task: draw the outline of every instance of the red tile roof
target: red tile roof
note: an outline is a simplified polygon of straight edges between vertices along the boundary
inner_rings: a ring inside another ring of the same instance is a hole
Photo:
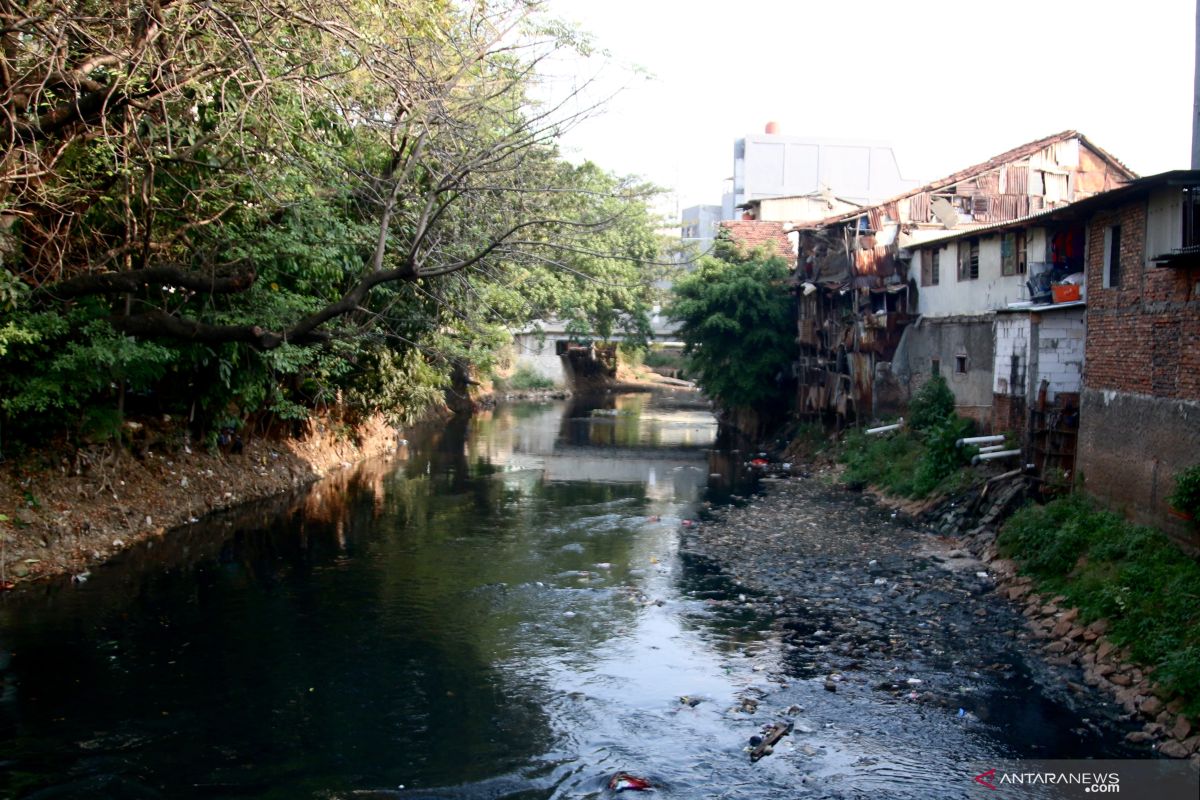
[[[769,253],[791,259],[793,255],[793,248],[781,222],[750,220],[721,221],[720,227],[739,248],[747,252],[761,247]]]

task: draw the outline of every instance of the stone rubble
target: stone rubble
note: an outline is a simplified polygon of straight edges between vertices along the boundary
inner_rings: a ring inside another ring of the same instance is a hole
[[[1099,689],[1121,708],[1126,728],[1140,722],[1142,729],[1129,732],[1126,741],[1174,758],[1191,758],[1200,766],[1200,737],[1180,711],[1183,701],[1163,696],[1152,680],[1152,671],[1132,664],[1128,653],[1106,638],[1107,620],[1080,625],[1078,609],[1064,607],[1064,596],[1044,597],[1034,591],[1032,578],[1019,575],[1016,564],[999,556],[996,547],[997,527],[1025,500],[1025,482],[1013,475],[925,513],[925,521],[937,534],[873,501],[833,485],[832,473],[813,479],[778,477],[765,479],[767,491],[741,507],[716,508],[702,524],[683,530],[683,552],[712,560],[741,586],[779,599],[776,623],[792,635],[791,649],[799,666],[836,693],[840,672],[861,667],[863,661],[954,652],[988,653],[985,640],[1010,609],[1016,622],[1007,633],[1061,675],[1061,683],[1077,697]],[[951,703],[952,699],[931,688],[885,680],[875,688],[920,702]]]

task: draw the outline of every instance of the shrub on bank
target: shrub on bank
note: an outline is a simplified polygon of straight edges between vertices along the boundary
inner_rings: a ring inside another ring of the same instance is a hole
[[[1115,644],[1128,649],[1134,660],[1154,668],[1154,679],[1167,690],[1185,698],[1185,712],[1193,716],[1200,714],[1200,564],[1177,548],[1162,531],[1129,523],[1111,512],[1100,510],[1080,495],[1072,495],[1041,506],[1029,506],[1015,514],[1004,527],[999,538],[1000,552],[1018,562],[1026,573],[1035,578],[1039,592],[1064,595],[1069,603],[1079,608],[1085,624],[1101,617],[1109,619],[1108,637]]]
[[[538,373],[526,366],[520,366],[512,375],[496,382],[505,391],[522,391],[549,390],[555,387],[554,381]]]
[[[935,376],[918,390],[909,405],[909,417],[905,428],[893,434],[870,437],[859,430],[847,435],[841,459],[847,466],[845,477],[848,482],[875,485],[893,494],[918,499],[946,492],[962,485],[963,470],[977,450],[973,448],[958,448],[957,440],[971,434],[974,423],[954,415],[954,398],[943,378]]]

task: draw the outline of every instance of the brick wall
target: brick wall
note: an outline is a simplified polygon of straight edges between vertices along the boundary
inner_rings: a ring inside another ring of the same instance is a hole
[[[1115,390],[1175,399],[1200,400],[1200,299],[1196,298],[1195,283],[1200,277],[1197,268],[1161,268],[1145,262],[1144,235],[1146,224],[1146,204],[1143,199],[1094,217],[1088,231],[1087,283],[1088,295],[1085,387],[1097,390]],[[1121,279],[1119,288],[1104,288],[1104,237],[1107,226],[1121,224]]]
[[[1086,351],[1077,466],[1087,490],[1137,521],[1162,527],[1192,546],[1200,545],[1196,530],[1185,527],[1168,513],[1166,499],[1172,488],[1175,473],[1200,461],[1200,300],[1197,296],[1198,267],[1158,267],[1148,262],[1144,246],[1148,204],[1143,198],[1097,215],[1090,221],[1087,237],[1087,318]],[[1121,225],[1121,278],[1118,287],[1104,288],[1104,231],[1113,224]]]

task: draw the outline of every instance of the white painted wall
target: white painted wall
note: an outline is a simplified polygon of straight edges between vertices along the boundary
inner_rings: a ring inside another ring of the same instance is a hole
[[[993,235],[980,238],[979,279],[958,281],[957,274],[958,240],[940,248],[941,277],[939,286],[924,286],[920,289],[919,312],[928,316],[945,316],[976,313],[1005,308],[1009,303],[1027,299],[1025,284],[1028,275],[1001,276],[1000,237]],[[929,257],[927,250],[922,252],[922,258]]]
[[[525,333],[514,336],[515,363],[517,367],[524,367],[554,382],[556,386],[566,386],[567,377],[563,364],[563,358],[556,354],[556,343],[552,337],[540,337],[535,334]]]
[[[986,235],[980,238],[980,263],[978,280],[957,281],[958,242],[964,240],[955,240],[939,248],[941,265],[939,286],[920,286],[919,313],[929,316],[948,316],[1004,309],[1010,303],[1029,299],[1025,281],[1048,260],[1048,235],[1045,229],[1035,228],[1026,232],[1026,261],[1029,273],[1007,276],[1001,275],[1001,235]],[[921,261],[932,258],[932,247],[920,250]],[[919,280],[921,263],[915,258],[912,272]]]
[[[1178,187],[1164,187],[1151,192],[1147,212],[1145,258],[1146,265],[1151,266],[1150,261],[1153,257],[1167,253],[1182,246],[1182,193]]]
[[[1038,330],[1037,377],[1035,389],[1043,379],[1049,382],[1047,399],[1052,401],[1059,392],[1077,393],[1081,391],[1081,381],[1084,357],[1085,323],[1083,307],[1074,307],[1069,309],[1041,314]]]
[[[993,372],[993,393],[998,394],[1016,396],[1024,396],[1027,388],[1024,384],[1014,386],[1010,385],[1012,357],[1015,353],[1020,359],[1018,381],[1024,380],[1029,364],[1030,330],[1030,318],[1028,314],[997,315],[994,328],[995,342]]]

